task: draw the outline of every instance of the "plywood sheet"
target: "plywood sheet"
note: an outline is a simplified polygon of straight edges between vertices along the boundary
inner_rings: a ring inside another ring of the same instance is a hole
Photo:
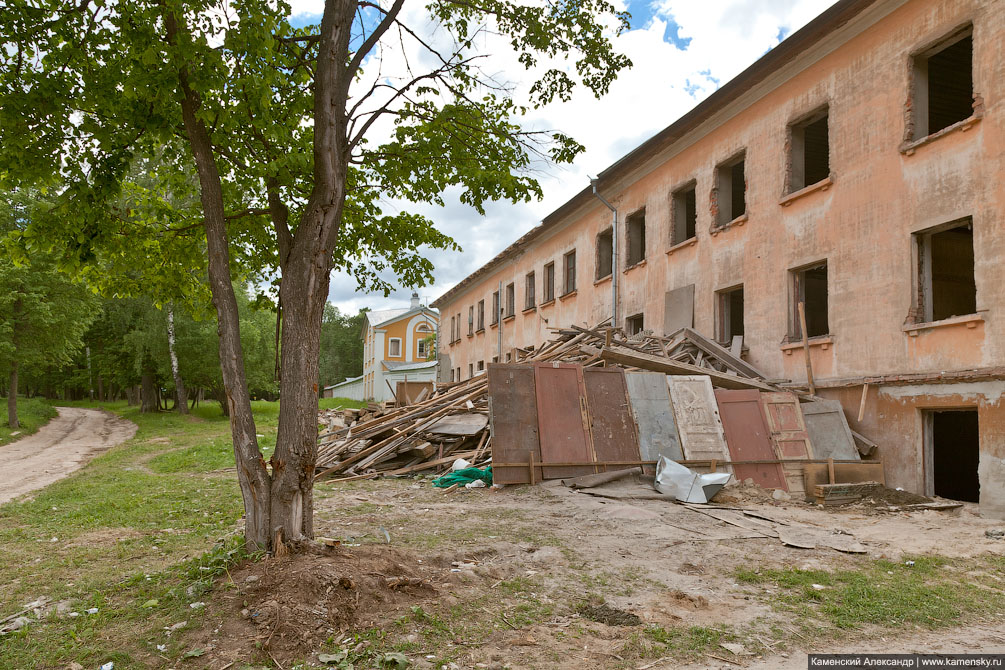
[[[684,460],[670,399],[666,375],[656,372],[626,372],[626,383],[631,406],[638,433],[641,460],[658,460],[662,455],[675,461]]]
[[[731,461],[758,460],[772,460],[776,458],[768,430],[760,405],[760,393],[755,390],[738,390],[716,389],[715,394],[730,456]],[[788,489],[781,464],[760,464],[738,465],[734,463],[733,468],[734,476],[741,481],[750,478],[761,487]]]
[[[686,459],[693,460],[715,459],[721,461],[728,460],[728,452],[715,398],[710,380],[707,376],[675,376],[667,376],[670,395],[683,452]]]
[[[620,368],[604,368],[594,367],[583,370],[594,450],[599,462],[627,462],[640,460],[638,436],[630,408],[624,370]],[[600,467],[601,471],[622,469],[627,466],[621,464],[608,467]]]
[[[490,418],[492,434],[492,449],[494,460],[500,463],[519,463],[528,462],[530,454],[534,453],[534,462],[541,463],[541,452],[539,438],[534,366],[517,364],[505,365],[489,364],[488,369],[488,391],[490,399]],[[503,484],[530,483],[530,468],[495,468],[493,472],[493,482]],[[535,475],[535,480],[540,480],[541,473],[539,468]]]
[[[665,334],[673,333],[683,327],[692,328],[693,325],[695,284],[691,284],[666,292],[665,296],[664,329]]]
[[[465,413],[446,416],[438,421],[429,428],[427,432],[438,434],[456,436],[465,436],[476,435],[484,429],[487,423],[488,419],[485,415],[476,413]]]
[[[542,463],[590,463],[596,461],[587,418],[586,394],[582,367],[574,364],[538,363],[534,365],[537,404],[537,411]],[[597,472],[596,467],[592,466],[555,466],[543,468],[543,479],[575,477]]]
[[[820,459],[832,458],[840,460],[859,460],[860,456],[840,402],[835,400],[819,400],[800,404],[807,431],[812,445],[815,458]]]

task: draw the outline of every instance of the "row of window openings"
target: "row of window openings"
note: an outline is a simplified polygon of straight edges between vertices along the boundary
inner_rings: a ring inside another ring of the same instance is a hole
[[[913,139],[920,139],[968,118],[973,114],[972,25],[961,29],[940,43],[913,58],[913,103],[912,108]],[[787,175],[787,192],[792,193],[822,181],[830,175],[828,109],[824,106],[789,126],[789,153]],[[716,167],[715,177],[715,225],[725,226],[746,213],[745,153],[740,153]],[[671,194],[671,246],[696,237],[697,211],[696,182],[693,180]],[[631,267],[644,260],[646,252],[646,224],[644,207],[628,216],[625,221],[627,266]],[[613,273],[613,232],[608,228],[597,236],[596,280],[605,278]],[[515,285],[511,283],[505,287],[505,311],[500,311],[499,292],[493,292],[492,324],[515,314]],[[563,257],[563,296],[576,291],[576,253],[574,249]],[[544,303],[555,299],[555,263],[551,262],[544,266]],[[478,301],[476,330],[475,306],[469,307],[468,335],[484,329],[484,301]],[[525,278],[525,309],[536,307],[535,275],[532,271]],[[450,341],[460,340],[461,317],[458,313],[455,335]]]
[[[969,118],[973,113],[972,26],[968,26],[927,51],[915,56],[912,62],[914,71],[912,118],[913,131],[911,139],[918,140]],[[790,194],[823,181],[830,176],[828,108],[824,106],[789,125],[789,146],[787,167],[786,192]],[[745,153],[740,153],[716,167],[713,213],[716,227],[724,226],[746,214]],[[671,246],[682,243],[696,237],[697,213],[696,182],[692,180],[671,194]],[[645,208],[626,217],[626,263],[629,268],[645,259],[646,247]],[[597,240],[597,280],[610,275],[613,269],[613,234],[609,229],[599,234]]]
[[[976,313],[976,287],[972,221],[968,218],[937,227],[915,235],[915,247],[918,254],[917,303],[912,311],[910,320],[917,323],[930,322]],[[790,341],[802,338],[801,321],[805,317],[807,338],[826,336],[830,331],[828,319],[828,279],[826,261],[790,271],[791,303],[788,332]],[[727,346],[735,337],[744,335],[744,293],[742,285],[716,293],[716,339]],[[628,335],[637,334],[646,328],[642,313],[626,317],[625,329]],[[800,316],[798,306],[802,302],[805,314]]]

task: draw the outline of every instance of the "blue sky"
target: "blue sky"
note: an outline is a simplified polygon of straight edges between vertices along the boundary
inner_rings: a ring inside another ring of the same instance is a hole
[[[397,208],[424,213],[462,246],[463,252],[431,251],[428,255],[436,267],[434,285],[417,289],[422,297],[432,301],[494,256],[589,183],[589,178],[680,117],[705,97],[832,4],[834,0],[720,0],[716,2],[672,0],[620,0],[632,15],[630,31],[615,39],[615,47],[631,58],[636,66],[622,74],[604,99],[596,100],[590,92],[579,91],[571,101],[536,110],[523,120],[526,126],[561,130],[570,134],[588,147],[572,166],[547,166],[539,177],[545,197],[531,204],[491,203],[483,217],[458,201],[455,193],[447,192],[444,208],[428,204],[386,203],[389,210]],[[362,307],[377,309],[407,306],[411,287],[400,287],[389,297],[357,294],[353,279],[336,274],[332,278],[330,300],[343,310],[353,312]],[[531,83],[504,39],[483,45],[492,71],[503,73],[519,92]],[[319,22],[323,0],[292,0],[295,26]],[[410,2],[404,6],[418,20],[424,3]],[[410,61],[416,62],[417,54],[409,54]]]

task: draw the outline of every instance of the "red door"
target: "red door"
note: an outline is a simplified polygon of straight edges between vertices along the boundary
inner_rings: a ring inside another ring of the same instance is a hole
[[[620,368],[601,368],[596,367],[583,369],[594,449],[599,462],[611,462],[611,466],[601,467],[602,471],[623,469],[640,460],[638,437],[629,402],[624,370]]]
[[[488,369],[488,389],[490,400],[490,416],[492,427],[492,452],[494,462],[507,464],[528,463],[532,452],[536,463],[541,462],[541,451],[539,442],[534,368],[530,365],[504,364],[489,364]],[[493,482],[503,484],[530,483],[529,467],[493,467]],[[534,481],[541,481],[541,470],[537,467]]]
[[[761,400],[769,431],[779,459],[806,459],[813,458],[813,452],[798,400],[792,393],[784,392],[767,393],[761,392]]]
[[[742,481],[749,478],[761,487],[788,489],[781,464],[760,464],[738,465],[735,461],[766,460],[773,460],[777,458],[771,443],[770,436],[760,405],[760,392],[756,390],[737,390],[715,389],[715,396],[725,433],[728,448],[733,465],[733,473],[737,480]]]

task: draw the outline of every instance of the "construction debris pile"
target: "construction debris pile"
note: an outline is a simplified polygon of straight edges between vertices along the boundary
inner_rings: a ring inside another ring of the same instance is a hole
[[[876,446],[850,431],[840,404],[783,387],[740,358],[743,343],[737,339],[729,350],[686,327],[665,338],[644,332],[626,338],[619,329],[574,327],[553,329],[556,338],[533,350],[513,349],[506,358],[515,362],[489,366],[488,372],[462,382],[438,384],[432,394],[421,393],[417,402],[390,407],[372,404],[366,409],[322,414],[317,478],[354,479],[444,470],[459,458],[475,466],[492,465],[496,483],[528,483],[639,466],[654,471],[656,462],[664,457],[697,469],[732,473],[738,479],[812,498],[817,484],[882,480],[882,463],[861,461],[861,455]]]

